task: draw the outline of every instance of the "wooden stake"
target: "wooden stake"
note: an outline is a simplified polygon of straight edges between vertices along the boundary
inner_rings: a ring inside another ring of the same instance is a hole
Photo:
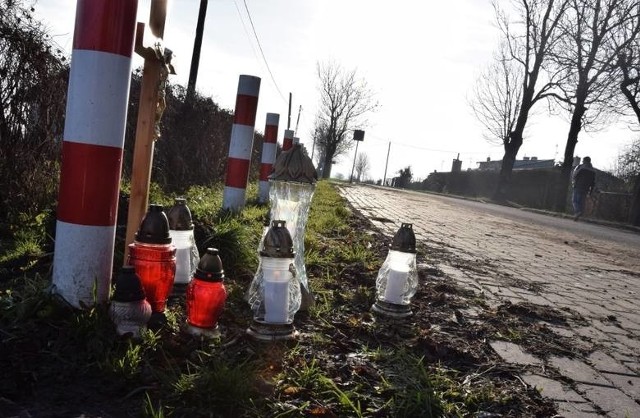
[[[143,47],[145,24],[139,22],[137,28],[135,49],[138,54],[145,58],[143,72],[135,140],[131,181],[131,187],[124,253],[124,262],[126,266],[129,252],[128,245],[134,241],[135,234],[146,212],[148,205],[148,198],[154,148],[156,137],[156,125],[159,107],[159,89],[164,87],[162,71],[166,71],[164,61],[155,54],[153,48],[147,48]],[[152,0],[149,18],[151,33],[160,40],[163,36],[166,17],[167,0]]]

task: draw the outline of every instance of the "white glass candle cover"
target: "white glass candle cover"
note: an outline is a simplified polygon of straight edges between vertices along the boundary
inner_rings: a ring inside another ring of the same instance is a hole
[[[199,257],[194,238],[193,230],[170,230],[169,232],[176,249],[176,271],[174,283],[183,284],[188,284],[191,280],[199,261]]]
[[[387,302],[400,305],[408,305],[412,296],[417,292],[418,281],[416,263],[416,254],[412,253],[390,250],[387,258],[380,269],[376,281],[377,295],[378,299]]]

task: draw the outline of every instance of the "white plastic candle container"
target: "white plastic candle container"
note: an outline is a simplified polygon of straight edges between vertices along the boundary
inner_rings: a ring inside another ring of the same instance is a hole
[[[379,272],[376,282],[379,300],[399,305],[405,305],[409,304],[411,297],[415,294],[418,284],[416,266],[416,254],[412,253],[390,250],[388,256]]]
[[[176,248],[176,273],[174,283],[183,284],[188,284],[192,277],[198,262],[197,249],[194,254],[195,243],[192,230],[183,231],[179,230],[170,230],[170,234],[172,241]]]
[[[288,270],[292,260],[287,258],[281,259],[264,257],[262,261],[264,290],[264,322],[274,324],[282,324],[291,322],[289,315],[290,306],[289,295],[289,285],[292,278],[292,273]]]

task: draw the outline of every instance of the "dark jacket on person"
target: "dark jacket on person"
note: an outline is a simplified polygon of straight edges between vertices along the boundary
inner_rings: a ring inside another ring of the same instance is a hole
[[[573,175],[574,189],[583,192],[591,192],[595,186],[595,170],[591,164],[584,163],[578,166],[575,170]]]

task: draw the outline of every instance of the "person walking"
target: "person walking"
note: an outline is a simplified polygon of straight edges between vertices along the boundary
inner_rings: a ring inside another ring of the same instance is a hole
[[[573,193],[572,200],[574,212],[574,220],[578,220],[583,215],[587,196],[591,194],[595,186],[595,170],[592,165],[590,157],[585,156],[582,163],[575,168],[572,176],[573,184]]]

